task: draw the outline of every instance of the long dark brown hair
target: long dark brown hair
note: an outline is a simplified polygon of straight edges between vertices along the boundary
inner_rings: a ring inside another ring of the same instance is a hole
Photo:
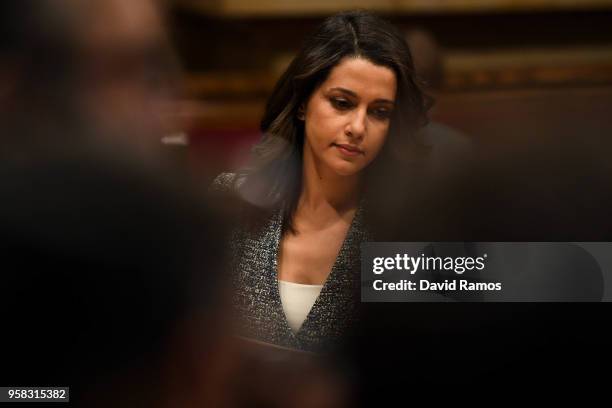
[[[251,164],[239,171],[237,180],[242,180],[238,189],[247,200],[261,207],[272,208],[281,207],[284,211],[284,229],[293,231],[292,222],[302,188],[302,155],[304,139],[304,122],[297,117],[300,106],[305,105],[314,91],[328,76],[331,70],[347,57],[360,57],[380,66],[388,67],[395,73],[397,86],[395,107],[391,119],[388,137],[384,147],[368,170],[368,175],[381,172],[371,170],[392,164],[394,155],[388,154],[397,146],[419,146],[414,132],[427,122],[426,115],[432,100],[425,95],[416,76],[411,53],[400,31],[386,21],[368,12],[362,11],[349,11],[334,15],[326,19],[305,42],[301,49],[277,83],[268,101],[261,124],[262,140],[253,148]],[[382,174],[390,174],[388,170]]]

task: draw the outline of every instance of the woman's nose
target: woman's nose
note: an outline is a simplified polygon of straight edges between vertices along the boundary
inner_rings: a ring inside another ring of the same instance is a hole
[[[366,131],[366,127],[367,111],[364,109],[358,109],[351,115],[350,122],[347,124],[345,133],[351,138],[362,139],[365,135]]]

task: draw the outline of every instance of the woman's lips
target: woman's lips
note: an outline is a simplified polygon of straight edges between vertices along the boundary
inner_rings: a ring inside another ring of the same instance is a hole
[[[344,155],[352,157],[356,156],[364,154],[363,153],[363,151],[358,148],[357,147],[344,144],[333,144],[333,146],[337,148],[339,152],[340,152]]]

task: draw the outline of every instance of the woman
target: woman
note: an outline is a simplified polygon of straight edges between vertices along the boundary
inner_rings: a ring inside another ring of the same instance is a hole
[[[427,101],[417,83],[409,49],[399,32],[386,22],[366,12],[343,12],[326,19],[308,40],[278,82],[268,102],[261,126],[264,137],[254,148],[251,165],[236,173],[224,173],[215,180],[216,188],[234,191],[252,205],[233,238],[235,280],[239,310],[249,335],[279,345],[308,350],[313,350],[342,338],[355,320],[359,301],[359,244],[370,239],[365,223],[365,213],[370,207],[381,208],[372,197],[380,197],[380,191],[372,188],[372,178],[387,174],[399,148],[418,145],[413,139],[414,130],[425,123]]]

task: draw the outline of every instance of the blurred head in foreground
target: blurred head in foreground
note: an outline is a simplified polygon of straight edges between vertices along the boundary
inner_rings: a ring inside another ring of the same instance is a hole
[[[17,2],[3,2],[0,10],[3,44],[0,49],[0,124],[3,128],[2,143],[44,149],[50,146],[62,148],[78,138],[89,138],[96,141],[141,153],[149,153],[156,149],[163,131],[162,114],[166,103],[173,93],[175,65],[163,28],[161,11],[154,0],[123,1],[119,0],[25,0]]]
[[[4,334],[2,384],[65,386],[71,387],[71,402],[81,406],[223,406],[232,352],[227,338],[229,317],[225,313],[225,290],[222,283],[223,249],[221,245],[224,229],[217,212],[177,184],[159,182],[162,176],[146,173],[130,164],[82,152],[69,157],[39,161],[37,166],[0,165],[0,201],[3,205],[0,220],[0,245],[3,256],[3,279],[0,307],[3,320],[12,322],[12,329]]]

